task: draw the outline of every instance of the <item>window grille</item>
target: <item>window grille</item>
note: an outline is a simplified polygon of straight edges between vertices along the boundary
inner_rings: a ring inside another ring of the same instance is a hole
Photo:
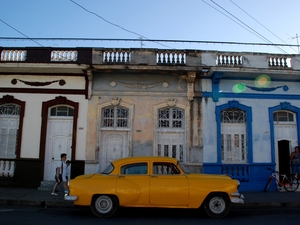
[[[129,124],[128,125],[129,117],[129,111],[127,108],[121,107],[107,107],[102,110],[102,121],[101,125],[102,127],[121,128],[127,128]]]
[[[286,111],[277,111],[279,112],[274,112],[273,115],[273,120],[275,123],[290,122],[295,122],[295,117],[294,113],[293,113]]]
[[[20,111],[21,107],[19,105],[11,104],[3,104],[1,105],[0,106],[0,115],[15,116],[15,115],[19,116],[20,115]]]
[[[61,116],[70,117],[74,116],[74,109],[70,107],[66,106],[56,106],[58,107],[54,107],[50,109],[50,116]]]
[[[230,108],[231,109],[222,110],[221,117],[221,122],[224,123],[246,123],[246,112],[242,110]]]
[[[183,110],[179,109],[162,109],[160,110],[159,111],[159,125],[157,125],[161,128],[182,128],[183,126]]]

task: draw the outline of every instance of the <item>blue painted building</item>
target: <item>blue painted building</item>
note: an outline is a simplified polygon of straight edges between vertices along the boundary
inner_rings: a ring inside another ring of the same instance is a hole
[[[203,169],[204,173],[228,174],[232,177],[241,181],[241,191],[263,191],[269,174],[268,167],[279,171],[284,174],[290,174],[290,162],[289,157],[294,147],[298,145],[299,135],[300,102],[299,81],[299,57],[265,55],[261,54],[255,55],[226,55],[221,57],[225,60],[220,67],[211,69],[202,79],[207,80],[202,87],[204,100],[202,106],[205,131],[203,135],[204,157]],[[271,189],[276,190],[275,183]]]

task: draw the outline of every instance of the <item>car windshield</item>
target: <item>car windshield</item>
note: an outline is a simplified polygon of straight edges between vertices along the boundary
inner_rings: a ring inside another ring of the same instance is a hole
[[[109,174],[113,171],[114,167],[112,163],[111,162],[101,174]]]
[[[190,173],[186,167],[185,169],[185,166],[181,163],[183,162],[178,161],[177,165],[183,170],[185,174],[189,174]]]

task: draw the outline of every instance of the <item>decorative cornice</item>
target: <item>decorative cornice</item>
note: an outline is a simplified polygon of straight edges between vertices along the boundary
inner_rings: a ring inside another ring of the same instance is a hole
[[[111,104],[114,106],[116,106],[120,104],[121,98],[111,98]]]
[[[291,106],[292,105],[288,102],[281,102],[280,104],[281,108],[285,110],[290,108]]]
[[[5,103],[12,103],[14,100],[14,96],[9,95],[5,95],[4,97],[3,95],[3,99]]]
[[[162,84],[162,86],[166,88],[169,87],[169,83],[165,82],[156,83],[150,84],[132,83],[128,83],[112,81],[110,82],[110,86],[115,87],[117,84],[118,83],[128,88],[135,89],[147,89],[152,88],[158,85]]]
[[[26,81],[18,79],[12,79],[11,83],[14,85],[16,85],[18,81],[19,81],[27,85],[32,86],[47,86],[53,83],[59,82],[60,87],[61,86],[64,86],[66,84],[65,80],[61,79],[61,80],[48,81],[44,82],[38,82]]]
[[[177,100],[175,99],[166,99],[166,101],[169,107],[174,107],[176,104]]]
[[[67,100],[67,98],[63,96],[59,96],[55,98],[56,103],[59,104],[65,104]]]
[[[268,92],[275,91],[277,89],[281,88],[285,91],[288,91],[289,89],[287,85],[280,86],[267,88],[263,87],[255,87],[246,85],[246,84],[241,83],[239,84],[245,87],[250,88],[251,90],[263,92]]]
[[[228,103],[231,109],[232,108],[238,108],[239,104],[239,101],[233,100],[232,101],[228,101]]]

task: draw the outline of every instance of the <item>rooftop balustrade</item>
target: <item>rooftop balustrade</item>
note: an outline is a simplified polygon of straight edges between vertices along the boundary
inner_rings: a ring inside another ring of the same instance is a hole
[[[294,55],[275,54],[242,52],[224,52],[212,51],[190,50],[174,50],[152,49],[139,49],[129,48],[125,49],[103,48],[46,48],[10,48],[0,47],[1,58],[0,63],[49,63],[53,64],[58,63],[72,64],[107,65],[118,65],[118,64],[158,66],[162,66],[207,67],[249,68],[270,69],[274,70],[279,69],[300,70],[300,55]]]

